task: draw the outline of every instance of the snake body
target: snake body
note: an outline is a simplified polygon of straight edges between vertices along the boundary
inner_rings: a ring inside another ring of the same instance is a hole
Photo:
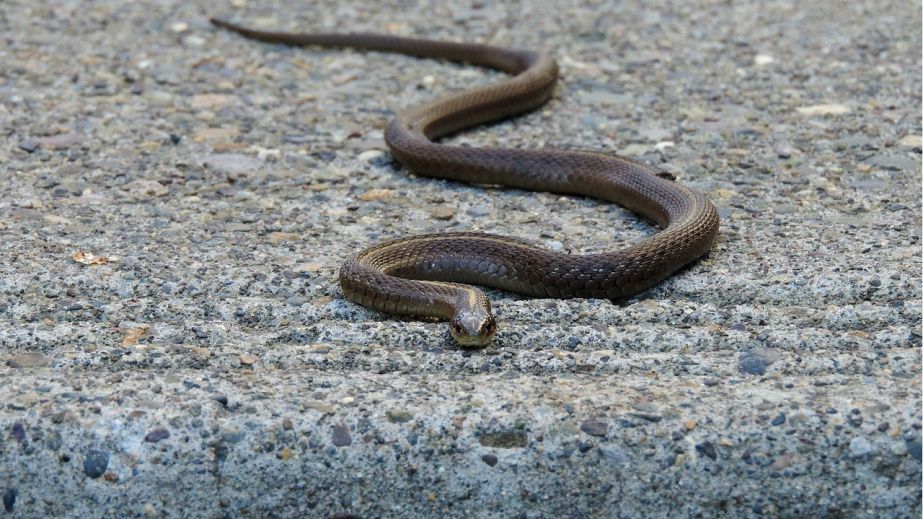
[[[345,261],[339,277],[343,294],[356,303],[385,312],[450,320],[450,334],[463,346],[486,346],[498,329],[485,294],[470,283],[546,298],[625,298],[653,286],[707,252],[716,239],[719,226],[718,212],[703,194],[677,183],[672,175],[627,157],[586,151],[491,149],[450,146],[432,142],[440,137],[476,125],[532,110],[549,100],[558,75],[557,63],[545,52],[508,49],[479,44],[445,42],[367,33],[305,34],[258,31],[213,19],[216,25],[264,42],[329,47],[352,47],[470,63],[506,72],[512,76],[502,81],[452,94],[400,112],[386,127],[385,140],[395,158],[416,174],[480,184],[502,185],[530,190],[582,195],[617,203],[661,226],[661,231],[637,244],[610,253],[576,255],[554,252],[511,237],[471,232],[456,232],[412,236],[376,244]]]

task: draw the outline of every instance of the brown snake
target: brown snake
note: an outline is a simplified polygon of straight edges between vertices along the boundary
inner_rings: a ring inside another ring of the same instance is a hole
[[[374,245],[346,261],[339,274],[343,295],[357,303],[380,311],[451,320],[451,335],[462,346],[485,346],[498,329],[484,292],[461,282],[498,288],[537,297],[621,299],[647,289],[706,253],[715,241],[719,226],[718,212],[703,194],[677,183],[671,175],[646,164],[617,155],[583,151],[466,148],[433,143],[435,139],[469,127],[535,109],[550,99],[558,74],[557,64],[547,53],[365,33],[335,34],[303,34],[256,31],[214,19],[211,23],[263,42],[330,47],[350,47],[465,62],[500,70],[514,76],[503,81],[449,95],[399,113],[386,127],[385,140],[395,158],[416,174],[480,184],[502,185],[530,190],[582,195],[615,202],[660,225],[661,232],[622,250],[598,254],[574,255],[550,251],[511,237],[472,232],[457,232],[411,236]]]

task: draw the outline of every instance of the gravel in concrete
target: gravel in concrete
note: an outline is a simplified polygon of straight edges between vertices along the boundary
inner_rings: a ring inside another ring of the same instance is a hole
[[[12,0],[0,4],[0,286],[0,491],[5,517],[288,517],[348,515],[363,517],[919,517],[921,513],[921,21],[919,4],[882,1],[816,2],[435,2],[153,1]],[[535,300],[491,291],[501,329],[493,346],[480,352],[457,349],[444,324],[393,318],[344,301],[335,276],[344,257],[378,240],[412,233],[472,229],[513,235],[577,254],[617,248],[654,233],[654,227],[618,207],[574,197],[469,186],[412,176],[390,160],[381,131],[394,112],[437,95],[498,79],[500,73],[394,55],[268,46],[211,28],[207,15],[288,30],[362,30],[553,49],[564,76],[552,102],[534,113],[449,139],[457,145],[584,148],[617,151],[657,164],[711,197],[723,216],[719,242],[708,257],[644,294],[623,302]]]

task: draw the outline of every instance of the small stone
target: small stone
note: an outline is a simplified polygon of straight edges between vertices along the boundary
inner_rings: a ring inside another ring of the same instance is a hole
[[[861,436],[857,436],[851,440],[849,446],[850,452],[853,457],[861,457],[866,455],[870,453],[872,449],[871,443],[865,438]]]
[[[768,366],[780,358],[781,354],[777,351],[759,346],[750,350],[740,353],[738,359],[738,368],[742,373],[757,375],[764,375]]]
[[[277,244],[288,241],[297,241],[301,239],[301,235],[297,233],[287,232],[271,232],[268,236],[270,243]]]
[[[911,147],[916,148],[923,147],[923,136],[919,135],[907,135],[899,140],[899,145],[907,147]]]
[[[245,437],[245,432],[236,427],[237,426],[229,425],[223,428],[220,433],[221,439],[229,443],[238,443]]]
[[[920,440],[907,440],[906,443],[906,448],[908,453],[919,463],[923,457],[923,447]]]
[[[65,149],[81,142],[83,137],[73,131],[68,133],[44,137],[34,137],[21,142],[17,145],[22,149],[31,153],[40,147],[44,149],[54,150],[61,149]]]
[[[786,421],[786,417],[784,413],[780,413],[771,421],[771,425],[776,426],[778,426],[782,424]]]
[[[100,477],[105,473],[108,466],[109,458],[109,454],[103,451],[92,449],[87,452],[84,463],[84,471],[86,476],[92,479],[96,479]]]
[[[264,162],[248,155],[233,153],[228,153],[224,154],[211,154],[203,156],[199,161],[208,168],[222,173],[231,178],[236,178],[248,173],[260,170],[264,166]]]
[[[352,442],[349,430],[347,426],[341,424],[334,427],[332,435],[332,441],[335,446],[340,447],[349,446]]]
[[[277,458],[284,461],[290,459],[293,455],[293,451],[286,447],[282,449],[277,453]]]
[[[590,419],[583,422],[580,427],[581,431],[589,435],[599,437],[605,437],[607,432],[608,426],[607,422],[594,419]]]
[[[758,66],[763,66],[768,65],[774,62],[774,58],[772,56],[764,54],[757,54],[754,58],[754,64]]]
[[[313,409],[322,413],[327,414],[332,414],[335,409],[333,405],[325,402],[308,401],[302,405],[306,408]]]
[[[46,366],[50,363],[50,359],[41,353],[33,353],[32,352],[15,355],[8,361],[10,367],[18,369],[37,367],[42,367]]]
[[[502,431],[482,433],[478,435],[478,441],[482,446],[496,448],[523,448],[527,446],[528,442],[528,437],[525,431],[517,430]]]
[[[293,428],[293,423],[291,419],[287,417],[283,418],[282,423],[283,430],[292,430]]]
[[[813,116],[818,115],[841,115],[849,113],[851,110],[848,106],[840,104],[821,104],[817,105],[805,106],[795,108],[797,112],[803,115]]]
[[[25,427],[21,422],[17,422],[12,425],[11,430],[11,435],[17,442],[21,444],[25,442],[26,438]]]
[[[385,200],[393,198],[396,194],[394,190],[390,189],[379,189],[371,189],[360,195],[357,198],[362,201],[368,201]]]
[[[717,452],[713,443],[709,441],[704,442],[696,445],[695,447],[696,451],[713,460],[717,459]]]
[[[441,206],[430,211],[430,216],[435,219],[440,220],[451,220],[455,216],[455,212],[452,208]]]
[[[145,516],[152,519],[158,517],[159,515],[155,507],[150,503],[145,503],[143,507],[143,512]]]
[[[890,451],[893,455],[898,456],[905,456],[908,452],[907,443],[903,441],[898,441],[891,444]]]
[[[696,428],[698,422],[694,419],[688,419],[683,421],[683,426],[686,431],[690,431]]]
[[[487,453],[489,454],[484,454],[481,458],[483,462],[492,467],[496,466],[497,462],[498,464],[498,459],[496,455]]]
[[[357,157],[358,160],[362,162],[369,162],[373,160],[384,156],[385,154],[383,151],[375,149],[372,149],[361,152]]]
[[[152,443],[156,443],[162,440],[170,437],[170,433],[168,429],[161,427],[157,427],[148,432],[144,439],[145,442]]]
[[[239,354],[239,360],[242,365],[249,366],[255,364],[258,360],[256,356],[248,354]]]
[[[4,508],[7,513],[13,513],[17,493],[15,489],[10,488],[5,491],[2,498]]]
[[[409,421],[415,416],[412,412],[404,410],[388,410],[386,414],[388,421],[392,423],[404,423]]]

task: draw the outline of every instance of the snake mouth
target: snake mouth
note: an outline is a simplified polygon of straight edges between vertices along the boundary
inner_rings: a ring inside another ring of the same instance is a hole
[[[456,343],[463,347],[470,348],[482,348],[488,346],[497,331],[497,327],[495,319],[490,315],[478,315],[462,314],[453,318],[450,327],[451,334]]]

